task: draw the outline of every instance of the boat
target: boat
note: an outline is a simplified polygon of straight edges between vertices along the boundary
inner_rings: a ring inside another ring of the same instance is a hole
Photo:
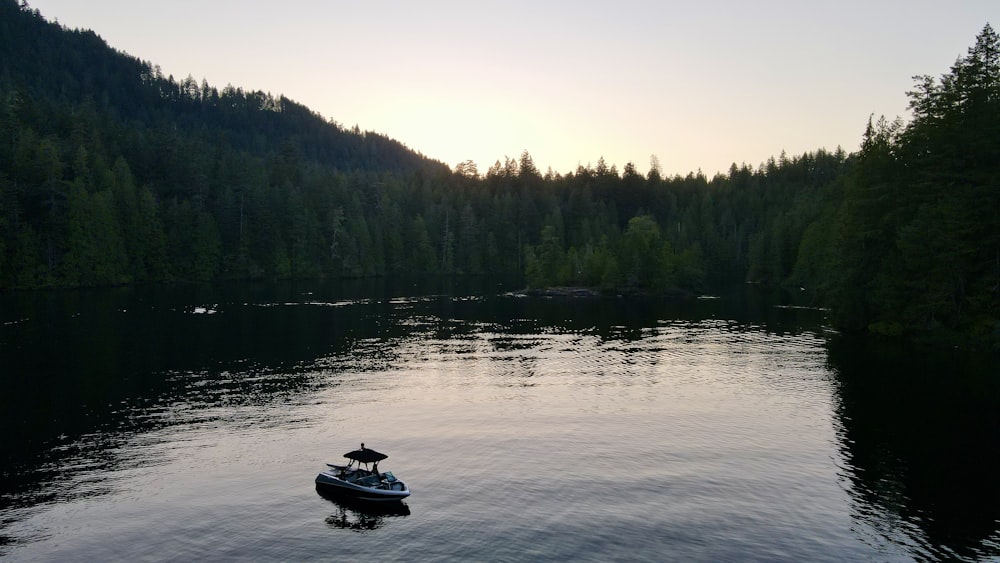
[[[318,474],[315,481],[318,490],[347,498],[369,501],[399,501],[411,495],[408,486],[388,471],[383,472],[378,469],[378,462],[387,459],[387,455],[365,447],[363,442],[360,449],[351,451],[343,455],[350,461],[346,465],[326,463],[327,468]]]

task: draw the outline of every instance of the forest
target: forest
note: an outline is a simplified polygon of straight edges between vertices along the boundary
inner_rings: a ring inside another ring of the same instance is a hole
[[[165,76],[156,65],[110,48],[94,31],[68,29],[46,20],[22,0],[0,0],[0,291],[102,286],[159,282],[422,275],[505,275],[521,277],[529,287],[586,286],[612,292],[697,292],[727,281],[787,285],[807,293],[840,330],[990,347],[1000,345],[1000,39],[988,24],[945,75],[917,77],[910,97],[911,120],[859,116],[859,148],[779,156],[757,166],[733,164],[726,174],[664,177],[654,157],[645,176],[630,162],[621,169],[602,160],[566,174],[539,171],[527,150],[517,158],[504,157],[482,173],[471,160],[450,168],[380,133],[346,127],[280,95]]]

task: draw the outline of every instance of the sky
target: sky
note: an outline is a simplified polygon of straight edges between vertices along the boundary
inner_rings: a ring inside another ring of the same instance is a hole
[[[157,65],[178,80],[190,75],[220,89],[228,85],[283,95],[344,126],[382,133],[450,166],[472,159],[482,174],[495,162],[529,153],[539,170],[564,174],[603,160],[621,170],[629,161],[645,174],[655,154],[665,175],[725,172],[732,163],[755,166],[785,151],[790,157],[819,149],[856,151],[870,115],[907,118],[908,96],[916,75],[941,76],[970,48],[986,23],[1000,29],[1000,0],[795,2],[787,1],[544,1],[471,2],[467,0],[382,1],[378,0],[170,0],[28,0],[44,16],[69,28],[92,29],[114,48]]]

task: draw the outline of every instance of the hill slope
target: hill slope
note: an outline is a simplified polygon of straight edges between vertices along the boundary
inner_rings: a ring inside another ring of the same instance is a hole
[[[340,170],[390,171],[443,171],[446,167],[408,149],[400,143],[382,135],[345,129],[285,97],[228,87],[221,91],[203,82],[199,84],[190,77],[180,80],[163,76],[156,66],[111,48],[93,31],[69,30],[45,20],[38,12],[11,0],[1,0],[0,10],[0,88],[30,98],[38,105],[72,107],[87,104],[103,116],[110,116],[131,126],[147,127],[172,126],[187,134],[209,136],[213,143],[222,142],[236,150],[245,150],[259,156],[266,156],[291,147],[303,158]]]

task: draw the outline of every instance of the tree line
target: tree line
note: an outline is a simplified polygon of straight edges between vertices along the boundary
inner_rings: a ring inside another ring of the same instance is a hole
[[[621,292],[699,291],[721,280],[795,285],[829,308],[838,327],[888,334],[946,334],[995,344],[1000,338],[1000,205],[1000,41],[988,24],[968,52],[941,78],[920,77],[910,95],[913,118],[909,123],[870,118],[857,152],[819,150],[790,157],[783,154],[755,167],[735,164],[725,174],[664,177],[655,161],[645,176],[630,162],[620,171],[602,160],[566,174],[540,173],[528,152],[497,162],[481,175],[473,162],[460,163],[453,171],[385,136],[339,125],[284,97],[163,76],[156,66],[110,49],[94,32],[63,29],[20,1],[0,1],[0,289],[92,286],[182,280],[389,276],[416,274],[521,276],[530,286],[583,285]]]

